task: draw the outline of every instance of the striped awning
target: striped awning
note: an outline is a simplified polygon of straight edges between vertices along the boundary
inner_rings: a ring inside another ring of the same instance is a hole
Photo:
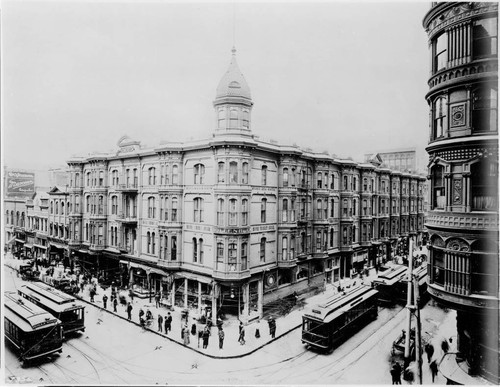
[[[33,244],[33,246],[39,248],[43,249],[47,249],[47,246],[45,246],[37,244]]]

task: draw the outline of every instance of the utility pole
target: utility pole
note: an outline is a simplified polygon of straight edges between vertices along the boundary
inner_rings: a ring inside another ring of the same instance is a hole
[[[414,299],[416,322],[416,336],[415,341],[416,339],[415,347],[416,351],[417,371],[418,380],[419,384],[422,384],[422,360],[421,337],[421,332],[420,309],[419,281],[419,280],[416,274],[412,275],[414,287]]]
[[[411,326],[412,302],[412,280],[413,264],[412,255],[413,245],[413,241],[411,238],[409,242],[409,246],[408,263],[409,263],[408,272],[407,303],[406,307],[407,309],[407,327],[405,341],[404,364],[405,371],[411,360],[410,348]]]

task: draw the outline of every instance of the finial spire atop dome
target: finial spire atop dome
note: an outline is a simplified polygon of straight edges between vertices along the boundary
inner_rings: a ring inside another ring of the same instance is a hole
[[[228,69],[218,85],[216,93],[216,101],[225,98],[234,98],[243,99],[251,103],[251,95],[250,90],[246,81],[238,66],[236,59],[236,48],[233,46],[231,51],[232,55],[231,61]]]

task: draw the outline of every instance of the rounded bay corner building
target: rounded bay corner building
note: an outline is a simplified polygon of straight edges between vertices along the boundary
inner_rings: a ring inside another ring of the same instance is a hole
[[[499,355],[499,320],[498,189],[498,120],[497,116],[498,72],[497,38],[498,24],[498,3],[493,3],[434,2],[422,21],[429,39],[431,69],[428,81],[429,91],[426,96],[430,109],[430,135],[427,150],[429,154],[430,209],[426,224],[430,238],[429,292],[435,300],[457,311],[457,354],[445,355],[439,369],[451,383],[463,384],[468,377],[483,377],[494,383],[498,383]],[[462,380],[458,374],[447,373],[451,365],[457,370],[457,363],[463,371]]]

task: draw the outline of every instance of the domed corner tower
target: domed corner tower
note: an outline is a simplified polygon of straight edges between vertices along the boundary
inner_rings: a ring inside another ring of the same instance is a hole
[[[429,39],[431,69],[428,81],[429,89],[426,99],[430,108],[430,136],[426,150],[429,154],[430,208],[426,223],[430,241],[429,278],[428,290],[433,299],[457,311],[456,340],[458,353],[445,355],[439,369],[452,384],[481,384],[469,378],[483,377],[495,384],[499,384],[499,273],[498,228],[498,52],[498,4],[493,2],[434,2],[422,21]],[[462,370],[461,376],[450,369]]]
[[[251,112],[253,103],[251,99],[250,89],[245,79],[238,66],[236,59],[236,50],[233,46],[231,62],[227,71],[219,83],[216,93],[216,97],[213,103],[216,115],[216,122],[215,135],[225,135],[229,134],[244,135],[251,135]]]

